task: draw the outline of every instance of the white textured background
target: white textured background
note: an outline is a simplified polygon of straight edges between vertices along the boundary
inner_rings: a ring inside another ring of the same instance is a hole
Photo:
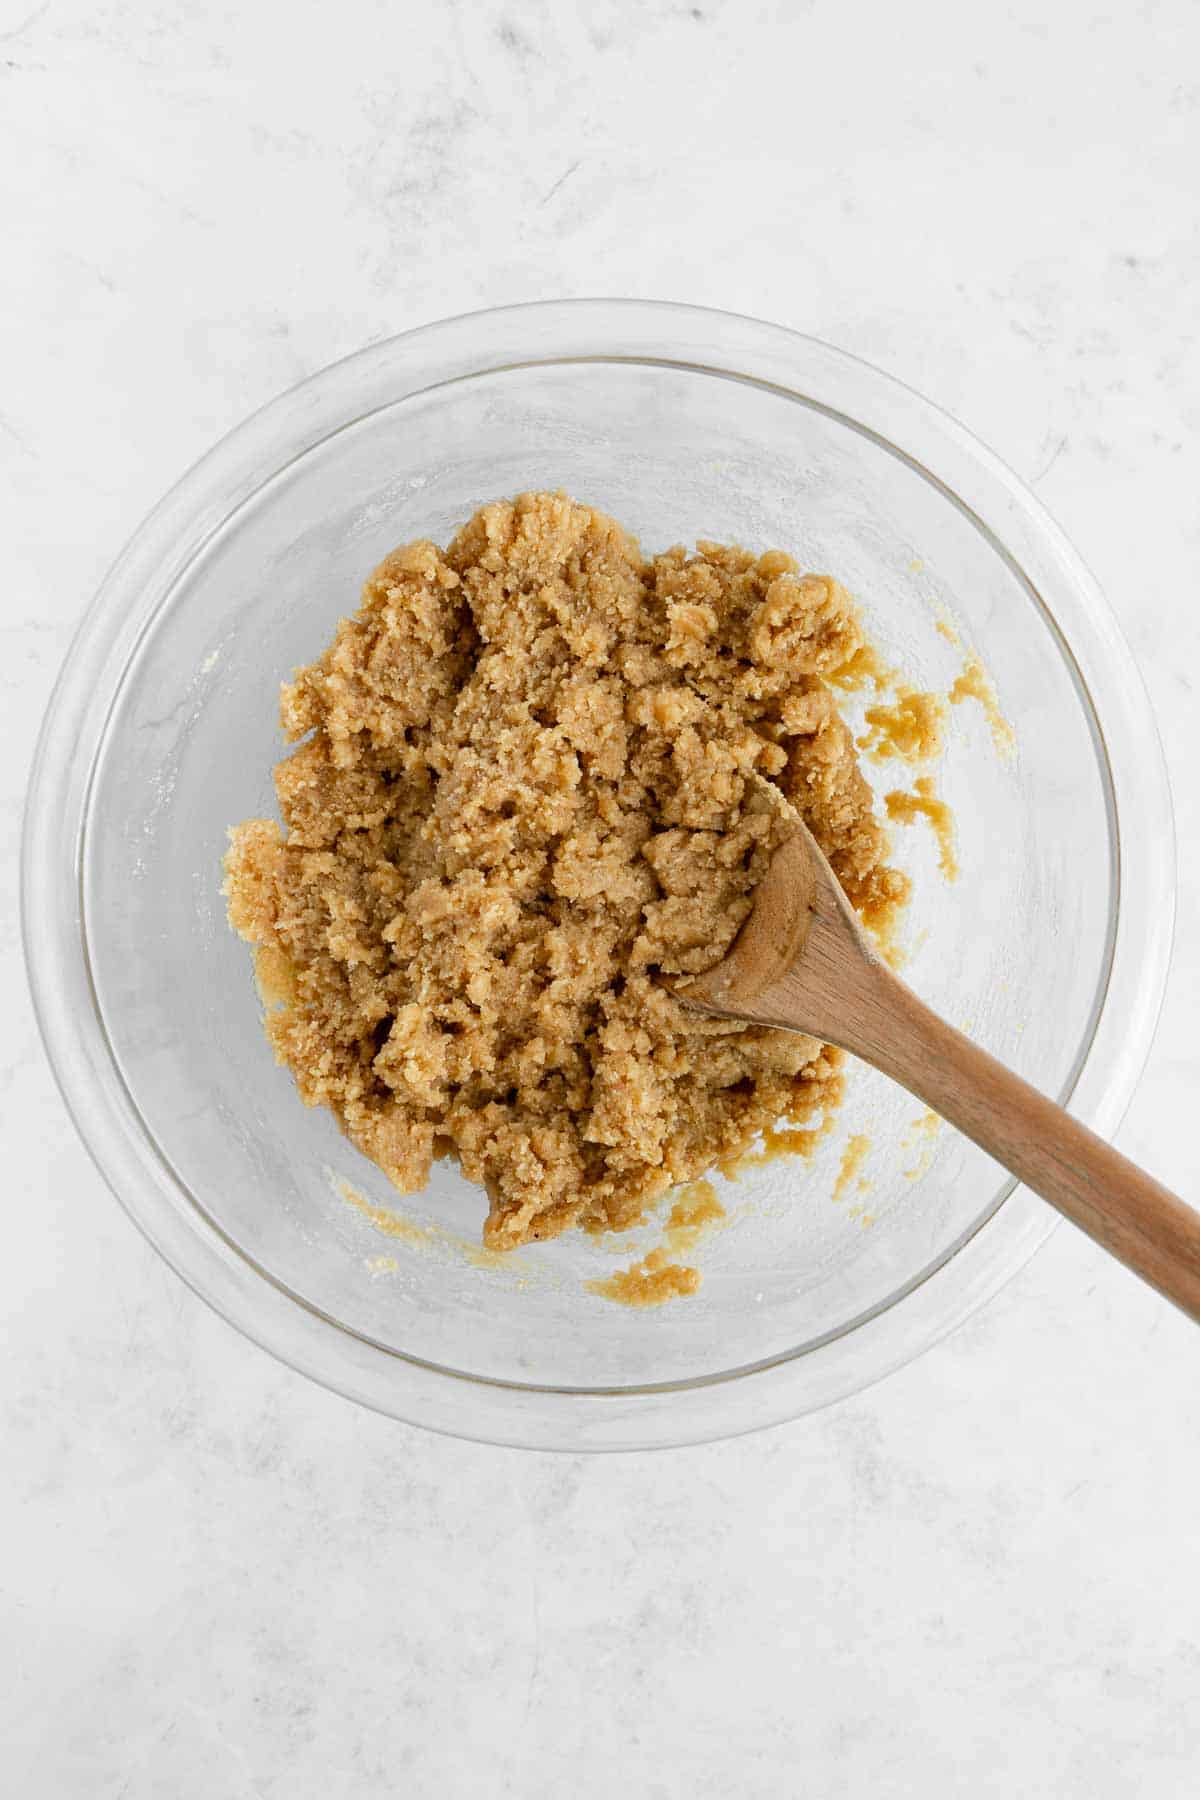
[[[953,410],[1034,484],[1101,577],[1150,683],[1172,771],[1181,844],[1181,911],[1171,996],[1121,1146],[1195,1198],[1200,978],[1200,302],[1200,10],[1192,0],[739,4],[736,0],[294,4],[0,0],[0,832],[0,1058],[5,1224],[0,1269],[0,1792],[27,1800],[304,1800],[304,1796],[956,1796],[1174,1800],[1200,1785],[1200,1337],[1067,1227],[998,1301],[948,1343],[860,1399],[766,1436],[692,1451],[591,1461],[475,1448],[395,1426],[317,1390],[238,1339],[161,1267],[107,1194],[72,1134],[37,1045],[21,973],[14,906],[21,793],[35,728],[75,621],[114,554],[168,482],[250,408],[362,342],[434,317],[500,301],[595,292],[688,299],[773,317],[867,356]]]

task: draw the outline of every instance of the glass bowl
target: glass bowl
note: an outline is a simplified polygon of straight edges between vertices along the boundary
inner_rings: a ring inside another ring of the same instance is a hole
[[[483,1197],[443,1163],[424,1194],[402,1201],[321,1112],[306,1110],[265,1043],[247,949],[225,925],[220,866],[229,824],[272,811],[279,681],[322,648],[377,559],[415,535],[443,539],[486,498],[558,486],[618,516],[651,551],[701,536],[793,550],[806,567],[835,572],[858,597],[879,648],[917,685],[948,688],[970,647],[983,658],[1019,747],[1004,759],[977,704],[954,706],[940,786],[957,814],[961,878],[947,886],[921,829],[896,832],[896,851],[916,880],[908,979],[929,1003],[1103,1133],[1114,1130],[1147,1053],[1163,989],[1172,927],[1173,851],[1168,788],[1151,715],[1126,647],[1092,579],[1033,496],[960,426],[900,384],[837,350],[765,323],[683,306],[584,300],[510,308],[442,322],[373,346],[296,387],[233,431],[170,492],[125,550],[85,619],[52,699],[31,784],[24,856],[24,922],[32,985],[46,1044],[72,1115],[103,1173],[140,1228],[195,1290],[251,1338],[327,1386],[401,1419],[468,1436],[536,1447],[633,1448],[721,1437],[804,1413],[861,1387],[936,1340],[1012,1275],[1050,1232],[1052,1213],[952,1131],[929,1135],[910,1096],[857,1068],[836,1128],[810,1162],[783,1157],[719,1185],[730,1222],[701,1248],[702,1292],[651,1312],[618,1307],[585,1286],[656,1241],[654,1224],[615,1243],[573,1234],[495,1265],[476,1250]],[[870,1138],[868,1160],[850,1185],[837,1179],[849,1135]],[[346,1198],[347,1188],[401,1218],[390,1236]]]

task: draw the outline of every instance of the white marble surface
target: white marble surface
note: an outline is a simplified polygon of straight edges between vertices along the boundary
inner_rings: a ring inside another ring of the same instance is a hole
[[[775,317],[869,357],[950,407],[1034,483],[1111,594],[1151,689],[1172,770],[1181,844],[1181,908],[1173,982],[1159,1038],[1120,1143],[1178,1188],[1197,1196],[1195,1017],[1200,996],[1200,482],[1199,234],[1200,12],[1190,0],[876,4],[530,0],[473,4],[197,5],[194,0],[0,0],[0,560],[3,956],[0,1061],[8,1227],[0,1268],[0,1788],[25,1800],[365,1796],[1038,1796],[1164,1800],[1195,1793],[1200,1760],[1200,1337],[1066,1227],[1001,1298],[938,1350],[856,1401],[762,1437],[685,1452],[594,1461],[475,1448],[388,1424],[306,1384],[236,1337],[161,1267],[107,1194],[68,1125],[34,1036],[14,924],[19,813],[28,749],[72,626],[114,553],[167,483],[246,410],[359,343],[423,320],[493,302],[590,291],[684,298]]]

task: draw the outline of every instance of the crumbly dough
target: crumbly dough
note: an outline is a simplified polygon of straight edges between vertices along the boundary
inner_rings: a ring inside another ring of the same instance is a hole
[[[865,722],[868,728],[856,741],[858,748],[877,762],[897,758],[910,763],[922,763],[935,759],[942,751],[945,702],[935,693],[919,692],[901,684],[893,705],[877,704],[866,709]]]
[[[596,1230],[632,1226],[656,1196],[736,1156],[780,1119],[806,1120],[835,1093],[837,1056],[809,1037],[703,1019],[682,1007],[660,979],[712,967],[735,937],[793,805],[817,836],[859,914],[883,931],[907,896],[828,680],[864,647],[855,606],[833,578],[799,572],[790,556],[702,542],[648,559],[614,520],[561,494],[533,493],[482,507],[445,550],[423,540],[393,552],[367,580],[358,613],[340,623],[330,649],[282,690],[282,724],[297,748],[274,771],[283,825],[258,819],[234,828],[226,861],[229,919],[254,946],[270,1041],[308,1104],[329,1106],[352,1141],[405,1193],[425,1185],[434,1156],[452,1153],[490,1200],[483,1241],[500,1250],[577,1225]]]
[[[702,1279],[699,1271],[692,1267],[671,1262],[665,1248],[656,1248],[626,1269],[620,1270],[607,1277],[591,1280],[585,1284],[589,1291],[603,1298],[628,1307],[643,1308],[661,1305],[672,1299],[689,1296],[699,1291]]]
[[[618,1304],[641,1308],[660,1305],[674,1298],[695,1294],[703,1283],[699,1269],[670,1261],[670,1256],[692,1254],[704,1238],[727,1223],[727,1214],[710,1182],[701,1179],[681,1189],[671,1209],[660,1246],[654,1248],[629,1267],[585,1284],[589,1291]]]

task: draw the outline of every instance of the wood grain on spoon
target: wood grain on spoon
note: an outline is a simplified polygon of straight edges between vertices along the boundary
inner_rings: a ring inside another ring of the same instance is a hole
[[[791,835],[777,849],[743,928],[727,956],[711,970],[676,986],[678,1000],[705,1013],[801,1031],[848,1050],[902,1084],[1194,1319],[1200,1320],[1200,1214],[927,1008],[875,953],[819,846],[797,817]]]

